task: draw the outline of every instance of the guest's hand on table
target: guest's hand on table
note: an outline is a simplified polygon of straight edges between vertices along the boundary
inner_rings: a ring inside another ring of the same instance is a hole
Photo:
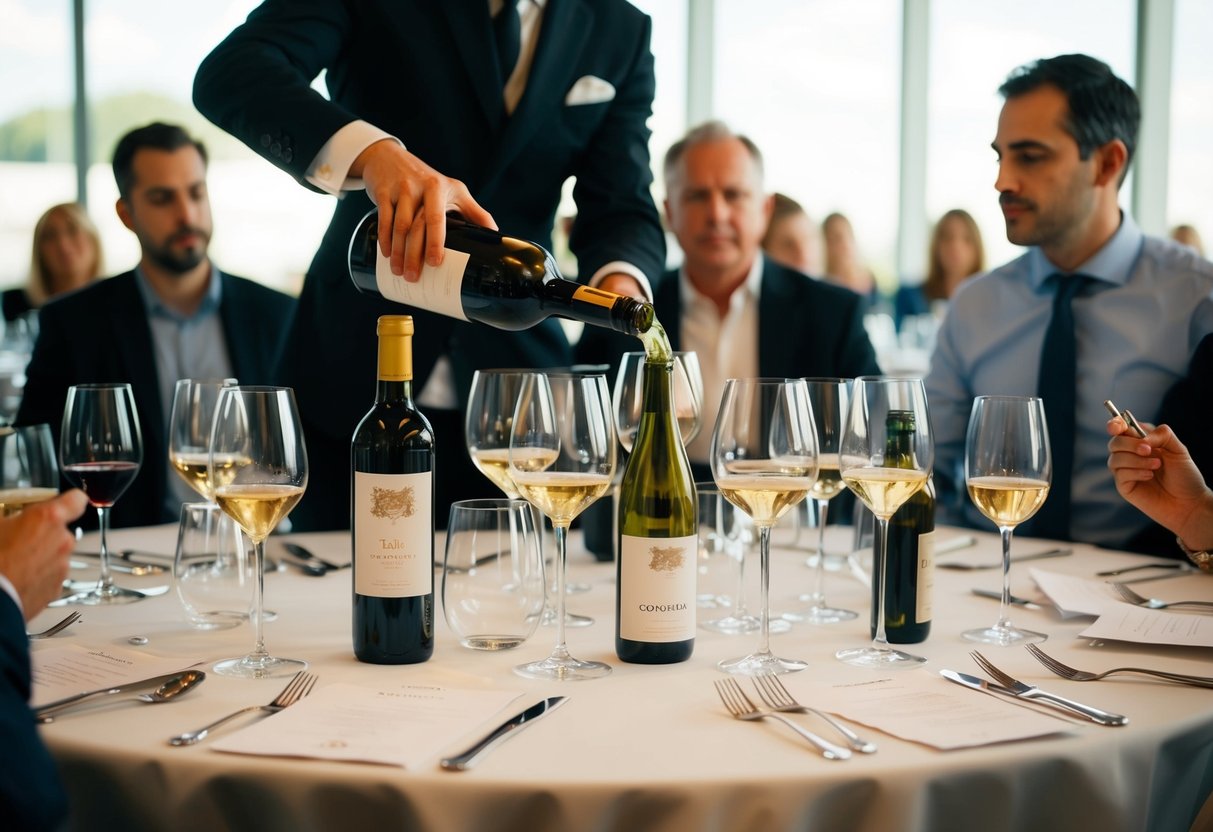
[[[393,140],[383,139],[369,146],[356,158],[349,172],[350,176],[362,178],[368,195],[378,208],[378,238],[381,252],[390,258],[392,272],[411,282],[419,280],[423,263],[438,267],[442,263],[447,211],[454,210],[470,222],[496,229],[496,224],[491,215],[478,204],[461,181],[444,176]]]
[[[1213,495],[1184,445],[1167,424],[1156,427],[1142,425],[1150,430],[1144,438],[1139,438],[1130,431],[1124,420],[1118,417],[1108,420],[1107,429],[1110,436],[1108,466],[1114,476],[1116,487],[1121,496],[1152,519],[1178,535],[1189,549],[1200,550],[1213,547]]]
[[[57,598],[69,569],[69,557],[74,547],[75,538],[66,525],[81,516],[87,504],[84,493],[75,488],[49,501],[28,506],[15,516],[0,519],[0,571],[12,584],[21,600],[27,622],[41,612],[49,602]]]

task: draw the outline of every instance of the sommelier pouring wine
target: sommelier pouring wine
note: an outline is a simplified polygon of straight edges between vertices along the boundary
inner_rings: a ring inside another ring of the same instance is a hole
[[[306,186],[343,197],[307,276],[278,380],[296,388],[313,466],[313,485],[294,515],[297,528],[341,528],[348,519],[348,445],[364,395],[364,376],[374,362],[373,324],[379,315],[407,310],[415,318],[414,370],[419,402],[433,423],[437,450],[436,515],[441,521],[452,498],[493,494],[471,466],[461,432],[461,409],[475,369],[504,366],[543,367],[568,364],[572,356],[563,331],[550,319],[523,333],[505,333],[356,294],[347,277],[346,258],[354,228],[373,206],[378,208],[377,239],[393,273],[408,281],[433,279],[422,271],[445,260],[446,212],[548,247],[563,182],[575,176],[578,217],[570,242],[582,275],[601,288],[637,296],[664,265],[664,239],[651,197],[646,125],[655,88],[649,18],[622,0],[455,0],[443,2],[373,0],[358,5],[328,0],[267,0],[202,62],[195,83],[195,103],[203,113]],[[328,99],[309,86],[321,70],[327,70]]]

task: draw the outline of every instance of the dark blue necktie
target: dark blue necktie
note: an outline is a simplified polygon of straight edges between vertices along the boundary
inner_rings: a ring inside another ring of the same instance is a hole
[[[1051,320],[1045,333],[1040,360],[1037,393],[1044,403],[1052,456],[1052,486],[1046,502],[1031,522],[1028,534],[1059,539],[1070,539],[1071,501],[1071,485],[1074,462],[1074,440],[1076,427],[1077,351],[1072,301],[1087,280],[1086,276],[1055,274],[1050,279],[1054,281],[1056,289]]]
[[[520,55],[521,45],[521,25],[516,0],[505,0],[503,7],[492,20],[497,49],[497,55],[503,86],[508,82]]]

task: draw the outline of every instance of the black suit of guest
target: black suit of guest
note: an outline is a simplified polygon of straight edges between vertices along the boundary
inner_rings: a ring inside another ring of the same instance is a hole
[[[0,591],[0,822],[9,830],[49,830],[57,828],[67,815],[67,798],[60,781],[55,763],[39,737],[28,701],[31,690],[31,677],[29,645],[21,612],[7,592]]]
[[[58,441],[69,386],[86,383],[131,383],[143,441],[143,464],[132,485],[112,509],[111,520],[114,527],[148,525],[178,520],[166,513],[168,438],[163,414],[171,403],[162,403],[150,326],[134,273],[129,271],[49,302],[40,312],[40,332],[27,372],[27,380],[17,424],[48,423]],[[273,372],[295,301],[291,297],[245,279],[220,272],[221,296],[219,311],[233,373],[242,384],[273,384]]]
[[[549,246],[563,182],[575,175],[578,218],[570,243],[584,277],[617,260],[631,263],[652,279],[664,265],[664,239],[650,193],[647,121],[655,88],[649,18],[621,0],[548,0],[524,94],[512,115],[505,111],[487,0],[267,0],[202,63],[195,84],[195,104],[204,114],[302,182],[310,163],[337,130],[359,118],[398,137],[409,151],[443,175],[460,179],[505,232]],[[283,381],[295,387],[308,445],[311,472],[307,493],[291,517],[297,528],[345,528],[349,521],[349,443],[355,427],[372,400],[376,349],[375,324],[379,314],[414,314],[414,392],[421,393],[439,357],[450,357],[460,413],[476,368],[564,365],[571,359],[569,343],[553,320],[521,333],[506,333],[359,295],[349,280],[347,254],[354,226],[373,206],[364,191],[344,195],[307,275],[284,356]],[[468,462],[460,417],[450,413],[437,427],[439,498],[493,491]],[[612,84],[615,97],[594,103],[565,104],[571,88],[590,75]],[[308,86],[321,69],[327,69],[328,101]]]

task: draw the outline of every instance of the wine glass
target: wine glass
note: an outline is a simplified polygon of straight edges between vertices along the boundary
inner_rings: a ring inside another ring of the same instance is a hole
[[[800,660],[778,658],[769,650],[770,608],[769,598],[771,530],[781,516],[807,496],[817,476],[817,438],[806,386],[802,380],[760,378],[727,380],[712,440],[711,467],[717,486],[726,499],[748,515],[759,532],[761,605],[761,643],[758,651],[739,658],[720,661],[718,665],[725,672],[756,676],[793,672],[804,669],[808,664]]]
[[[181,379],[176,382],[170,417],[168,451],[170,464],[186,484],[209,502],[215,502],[208,474],[209,447],[215,411],[221,389],[238,384],[235,378],[221,379]]]
[[[40,424],[21,427],[0,426],[0,516],[8,517],[17,513],[27,506],[54,498],[59,493],[59,474],[53,437],[49,425]]]
[[[851,381],[847,379],[835,378],[805,378],[805,382],[816,427],[819,446],[818,475],[810,494],[817,504],[818,552],[812,591],[801,599],[808,601],[809,609],[805,612],[784,613],[783,617],[793,621],[815,624],[827,624],[854,619],[858,614],[854,611],[831,607],[826,604],[824,595],[825,567],[825,533],[829,501],[845,489],[838,466],[838,454],[842,431],[843,417],[846,411]]]
[[[616,442],[606,381],[602,375],[528,374],[520,391],[513,421],[509,457],[512,480],[524,498],[550,519],[555,532],[557,585],[557,641],[549,658],[518,666],[514,671],[528,678],[571,680],[595,678],[609,674],[612,668],[603,662],[578,660],[570,655],[566,646],[564,625],[567,533],[573,519],[608,490],[616,462]]]
[[[975,506],[1000,529],[1002,543],[1002,594],[998,622],[991,627],[968,630],[961,634],[967,641],[1003,646],[1040,642],[1047,639],[1046,634],[1015,628],[1008,619],[1010,550],[1013,529],[1034,515],[1043,504],[1050,490],[1052,472],[1050,447],[1043,402],[1037,397],[981,396],[974,400],[966,436],[965,473],[968,492]]]
[[[643,369],[646,358],[645,352],[624,352],[618,371],[613,394],[613,408],[619,440],[625,451],[631,452],[643,410]],[[677,351],[672,353],[674,362],[673,385],[673,398],[675,414],[684,446],[699,434],[702,422],[703,394],[702,376],[696,352]]]
[[[236,521],[253,544],[255,580],[253,594],[254,651],[244,656],[221,661],[214,668],[218,674],[248,678],[261,678],[290,675],[308,667],[303,660],[274,658],[265,650],[263,638],[264,544],[267,536],[302,498],[307,482],[307,455],[293,392],[290,388],[272,387],[236,386],[223,388],[218,399],[210,443],[209,484],[217,504]]]
[[[509,464],[509,447],[515,408],[523,381],[532,371],[512,369],[477,370],[474,374],[465,419],[465,434],[470,456],[474,465],[510,499],[522,499],[512,480]],[[571,627],[586,627],[595,623],[592,617],[565,611],[565,625]],[[554,624],[556,613],[550,599],[546,598],[540,624],[547,626]],[[533,509],[535,516],[535,525],[542,555],[544,531],[543,518],[537,510]]]
[[[59,600],[54,603],[96,605],[134,602],[147,597],[143,592],[116,586],[110,574],[107,541],[110,508],[131,484],[140,470],[143,450],[139,421],[130,384],[89,384],[69,387],[66,401],[60,445],[60,463],[64,475],[72,484],[81,488],[97,511],[100,535],[100,576],[95,588]]]
[[[896,510],[926,483],[933,463],[933,443],[923,382],[917,378],[888,378],[871,376],[855,379],[840,442],[839,465],[843,481],[874,514],[879,528],[876,577],[886,575],[888,524]],[[925,658],[888,647],[885,626],[885,580],[877,580],[876,633],[871,646],[836,651],[837,659],[853,665],[872,668],[908,668],[924,662]]]

